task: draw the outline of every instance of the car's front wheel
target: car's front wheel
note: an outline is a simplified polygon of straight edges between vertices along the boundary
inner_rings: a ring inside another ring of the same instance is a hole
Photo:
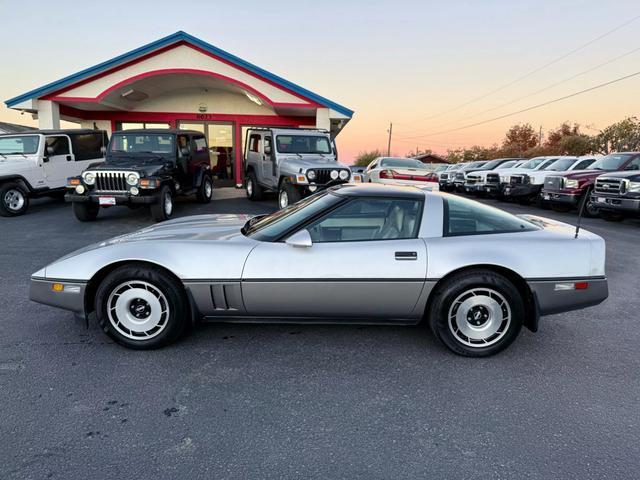
[[[463,356],[478,357],[490,356],[507,348],[516,338],[522,326],[525,313],[523,300],[517,288],[503,276],[490,270],[474,270],[454,275],[438,286],[430,305],[428,316],[431,329],[437,338],[453,352]]]
[[[13,182],[9,182],[0,186],[0,215],[2,216],[9,217],[22,215],[27,211],[29,204],[29,199],[28,194],[20,184]]]
[[[287,181],[283,181],[279,190],[278,199],[278,204],[280,209],[283,209],[299,201],[302,197],[300,190],[294,185]]]
[[[82,222],[87,222],[96,220],[99,213],[100,207],[98,204],[87,202],[73,202],[72,206],[74,214],[77,219]]]
[[[171,190],[168,186],[164,185],[161,189],[158,196],[158,201],[154,204],[152,204],[150,209],[152,217],[156,222],[164,221],[170,218],[173,213],[173,198]]]
[[[148,349],[157,348],[174,342],[183,332],[189,321],[189,310],[185,292],[176,280],[164,270],[147,265],[133,264],[119,267],[107,275],[98,287],[95,299],[95,310],[98,322],[103,330],[118,343],[133,349]]]

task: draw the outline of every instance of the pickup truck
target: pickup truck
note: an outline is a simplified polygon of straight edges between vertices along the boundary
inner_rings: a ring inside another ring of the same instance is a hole
[[[520,158],[503,158],[489,161],[480,168],[467,173],[464,185],[464,189],[465,193],[482,194],[494,194],[498,193],[499,179],[499,171],[507,169],[514,168],[524,160]],[[488,182],[489,174],[495,174],[490,177],[496,182]]]
[[[562,172],[586,169],[597,160],[592,156],[579,157],[571,156],[562,156],[538,170],[511,175],[510,180],[510,184],[504,189],[504,196],[508,199],[513,199],[523,204],[529,204],[536,201],[540,204],[544,203],[541,194],[546,177]]]
[[[640,153],[628,152],[607,155],[599,159],[590,166],[588,170],[575,171],[557,175],[551,175],[546,178],[542,192],[543,201],[549,202],[553,210],[561,212],[567,212],[574,208],[579,208],[584,198],[586,202],[583,214],[587,217],[593,217],[598,216],[599,210],[591,198],[596,178],[605,172],[626,171],[635,170],[640,167]]]
[[[596,178],[594,189],[592,196],[592,201],[600,216],[606,220],[611,221],[618,221],[623,219],[628,216],[633,217],[640,217],[640,152],[636,158],[628,165],[625,171],[606,173],[601,175]]]

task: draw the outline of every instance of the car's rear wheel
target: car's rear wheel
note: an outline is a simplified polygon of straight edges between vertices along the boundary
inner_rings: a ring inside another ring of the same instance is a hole
[[[79,221],[84,222],[94,221],[97,217],[99,213],[100,207],[98,204],[87,202],[73,202],[72,205],[73,211],[75,216]]]
[[[522,326],[525,314],[523,300],[517,288],[505,277],[492,271],[484,270],[474,270],[454,275],[438,286],[430,305],[428,315],[430,327],[437,338],[456,354],[473,357],[481,357],[493,355],[507,348],[516,338]]]
[[[262,199],[263,192],[262,188],[258,183],[255,173],[252,169],[248,174],[246,178],[246,194],[248,199],[252,201],[258,201]]]
[[[279,190],[278,199],[278,205],[281,210],[299,201],[302,197],[300,190],[293,185],[287,181],[283,181]]]
[[[210,175],[205,175],[196,195],[198,202],[204,204],[210,203],[212,199],[213,191],[213,184],[212,179]]]
[[[9,217],[22,215],[27,211],[29,204],[29,199],[27,191],[19,184],[15,182],[9,182],[0,186],[0,215],[2,216]]]
[[[152,217],[156,222],[164,221],[170,218],[173,213],[173,199],[171,189],[165,185],[160,190],[158,202],[154,204],[152,204],[150,208]]]
[[[139,349],[148,349],[157,348],[174,342],[183,332],[189,321],[189,310],[185,292],[177,280],[161,269],[144,265],[134,264],[120,267],[108,274],[98,287],[95,299],[95,308],[97,319],[102,329],[117,342],[130,348]]]

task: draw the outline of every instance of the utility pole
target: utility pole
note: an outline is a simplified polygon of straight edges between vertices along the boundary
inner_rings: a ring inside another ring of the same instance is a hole
[[[388,137],[388,145],[387,156],[390,156],[391,147],[392,131],[392,124],[390,121],[390,125],[388,131],[389,136]]]
[[[541,124],[539,131],[539,146],[543,145],[542,144],[543,133],[542,132],[542,126]]]

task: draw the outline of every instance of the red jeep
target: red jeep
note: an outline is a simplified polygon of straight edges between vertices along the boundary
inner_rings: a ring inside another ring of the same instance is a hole
[[[546,177],[542,193],[543,200],[550,202],[552,209],[561,212],[567,212],[574,208],[580,207],[582,201],[587,195],[584,216],[593,217],[598,215],[598,210],[591,200],[591,195],[596,177],[607,171],[624,171],[638,168],[636,163],[640,162],[640,153],[626,152],[610,154],[595,161],[588,170],[569,172],[563,175],[550,176]]]

